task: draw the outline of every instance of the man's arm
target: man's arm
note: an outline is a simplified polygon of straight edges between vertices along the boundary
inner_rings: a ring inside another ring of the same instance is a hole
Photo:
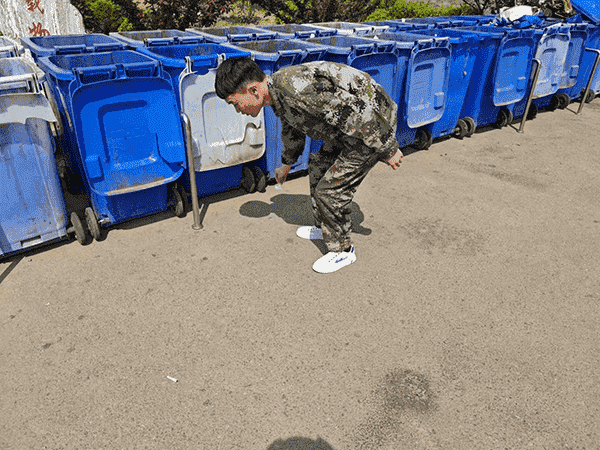
[[[281,120],[282,128],[281,137],[283,144],[282,159],[282,163],[289,166],[294,164],[302,153],[305,147],[306,135],[290,125],[285,120]]]

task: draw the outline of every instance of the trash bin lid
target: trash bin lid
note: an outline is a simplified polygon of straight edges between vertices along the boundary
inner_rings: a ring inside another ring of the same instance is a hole
[[[592,21],[597,24],[600,24],[600,6],[596,0],[571,0],[571,3],[574,9],[579,12],[586,16]]]

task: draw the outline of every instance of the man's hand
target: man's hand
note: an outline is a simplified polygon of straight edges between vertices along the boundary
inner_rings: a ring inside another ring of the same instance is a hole
[[[400,167],[402,154],[399,150],[392,157],[385,161],[392,167],[395,170]]]
[[[276,168],[274,172],[276,181],[280,184],[283,184],[286,180],[288,174],[289,174],[291,167],[290,165],[282,164],[283,165],[277,168]]]

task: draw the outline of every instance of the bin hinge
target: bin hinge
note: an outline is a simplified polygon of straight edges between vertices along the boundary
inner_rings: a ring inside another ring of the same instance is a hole
[[[185,66],[186,64],[185,71],[187,73],[193,73],[193,61],[190,56],[186,56],[185,59]]]
[[[218,68],[226,59],[226,54],[224,53],[222,53],[218,55],[217,66]]]

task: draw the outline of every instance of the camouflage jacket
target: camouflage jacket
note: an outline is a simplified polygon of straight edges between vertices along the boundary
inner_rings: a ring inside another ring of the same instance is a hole
[[[352,67],[337,63],[319,61],[282,68],[266,79],[274,113],[282,122],[282,140],[284,144],[282,159],[284,164],[292,165],[303,152],[306,135],[317,140],[337,139],[351,144],[358,140],[378,154],[380,160],[384,161],[394,155],[400,147],[396,139],[397,117],[397,105],[371,76]]]

